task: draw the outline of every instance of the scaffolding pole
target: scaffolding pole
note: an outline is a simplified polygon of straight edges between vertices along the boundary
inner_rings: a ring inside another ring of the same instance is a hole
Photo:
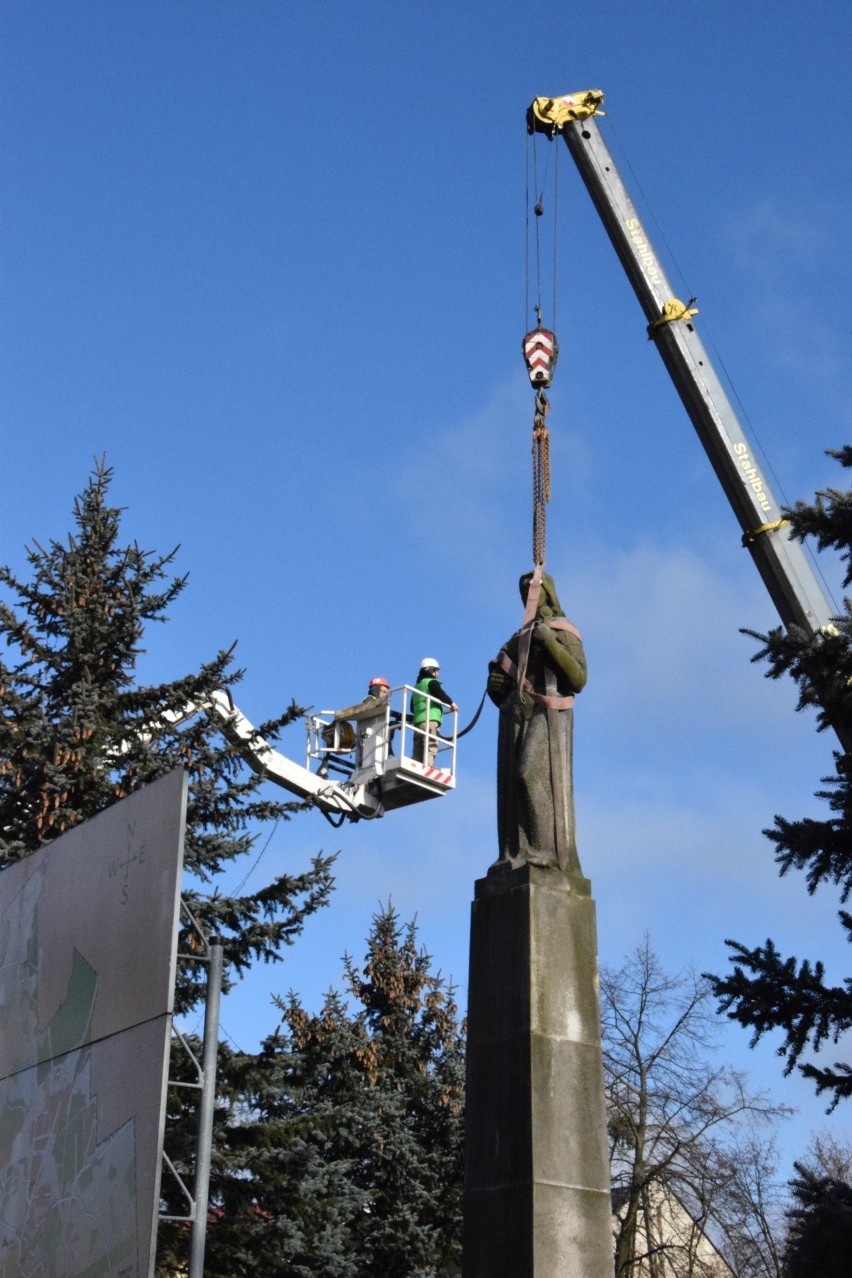
[[[207,1226],[213,1123],[215,1104],[219,1014],[223,967],[223,945],[220,937],[211,937],[209,943],[208,968],[201,1075],[201,1085],[194,1185],[194,1205],[188,1278],[203,1278]]]

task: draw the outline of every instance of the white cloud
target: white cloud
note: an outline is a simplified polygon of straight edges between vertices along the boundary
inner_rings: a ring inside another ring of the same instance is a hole
[[[410,450],[402,453],[396,467],[396,494],[406,513],[407,530],[422,546],[427,558],[434,557],[436,544],[441,546],[442,563],[482,599],[494,599],[494,584],[502,582],[518,528],[527,531],[529,492],[529,444],[533,413],[530,389],[518,375],[494,388],[483,405],[454,421],[437,422]],[[523,476],[518,475],[518,466],[525,466]]]
[[[736,221],[729,224],[728,231],[740,264],[769,283],[789,280],[793,269],[804,268],[809,271],[827,263],[831,248],[831,237],[822,227],[822,219],[809,192],[807,205],[798,210],[786,200],[783,205],[775,198],[766,198],[743,210],[738,210]]]
[[[583,702],[594,701],[594,715],[658,726],[665,722],[731,728],[785,712],[794,702],[792,687],[768,686],[761,669],[750,662],[757,645],[739,632],[742,626],[769,627],[778,624],[757,577],[730,576],[727,552],[710,542],[704,557],[691,550],[643,541],[626,550],[586,545],[571,555],[578,567],[563,573],[561,561],[552,567],[558,584],[564,581],[563,602],[582,628],[589,658],[590,678]]]

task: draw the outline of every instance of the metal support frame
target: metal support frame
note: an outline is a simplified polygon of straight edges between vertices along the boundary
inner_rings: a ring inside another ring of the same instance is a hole
[[[195,1185],[195,1216],[192,1231],[189,1278],[203,1278],[208,1209],[216,1078],[220,998],[221,994],[223,963],[223,945],[220,937],[212,937],[209,942],[208,973],[205,1012],[202,1064],[202,1083],[196,1152]]]
[[[212,1152],[212,1137],[215,1103],[219,1016],[223,972],[224,946],[220,937],[206,937],[183,898],[181,909],[201,943],[201,952],[183,952],[178,955],[179,961],[208,964],[202,1055],[200,1063],[180,1029],[173,1025],[174,1035],[183,1048],[192,1066],[196,1078],[186,1081],[170,1078],[167,1085],[197,1091],[199,1095],[198,1119],[193,1186],[192,1191],[164,1149],[162,1153],[163,1164],[171,1174],[187,1204],[187,1213],[183,1215],[160,1214],[159,1220],[186,1223],[191,1226],[190,1258],[187,1278],[203,1278]]]

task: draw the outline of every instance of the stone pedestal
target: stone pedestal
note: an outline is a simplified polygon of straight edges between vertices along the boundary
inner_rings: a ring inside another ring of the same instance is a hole
[[[497,872],[477,882],[472,910],[466,1096],[466,1152],[463,1278],[613,1278],[613,1255],[598,991],[595,909],[587,879],[527,864],[516,870]]]

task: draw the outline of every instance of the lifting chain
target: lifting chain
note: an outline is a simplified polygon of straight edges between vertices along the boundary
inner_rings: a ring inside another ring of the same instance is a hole
[[[534,175],[534,193],[530,191],[529,148],[527,175],[527,209],[533,208],[535,231],[535,274],[536,292],[535,303],[536,327],[523,337],[522,348],[529,377],[535,393],[535,408],[532,443],[533,473],[533,559],[536,567],[541,568],[545,564],[546,544],[546,507],[551,495],[550,470],[550,440],[546,421],[550,406],[545,390],[550,386],[559,353],[558,342],[552,329],[543,327],[542,318],[541,271],[542,267],[541,224],[544,213],[544,177],[539,181],[535,131],[531,126]],[[549,153],[554,155],[553,184],[553,285],[552,308],[555,323],[557,282],[556,271],[557,258],[558,162],[559,148]],[[530,221],[527,215],[527,281],[526,312],[529,312],[529,283]]]
[[[545,564],[546,544],[546,507],[551,495],[550,472],[550,439],[546,422],[550,409],[548,398],[542,389],[536,392],[532,445],[533,469],[533,558],[535,566]]]

